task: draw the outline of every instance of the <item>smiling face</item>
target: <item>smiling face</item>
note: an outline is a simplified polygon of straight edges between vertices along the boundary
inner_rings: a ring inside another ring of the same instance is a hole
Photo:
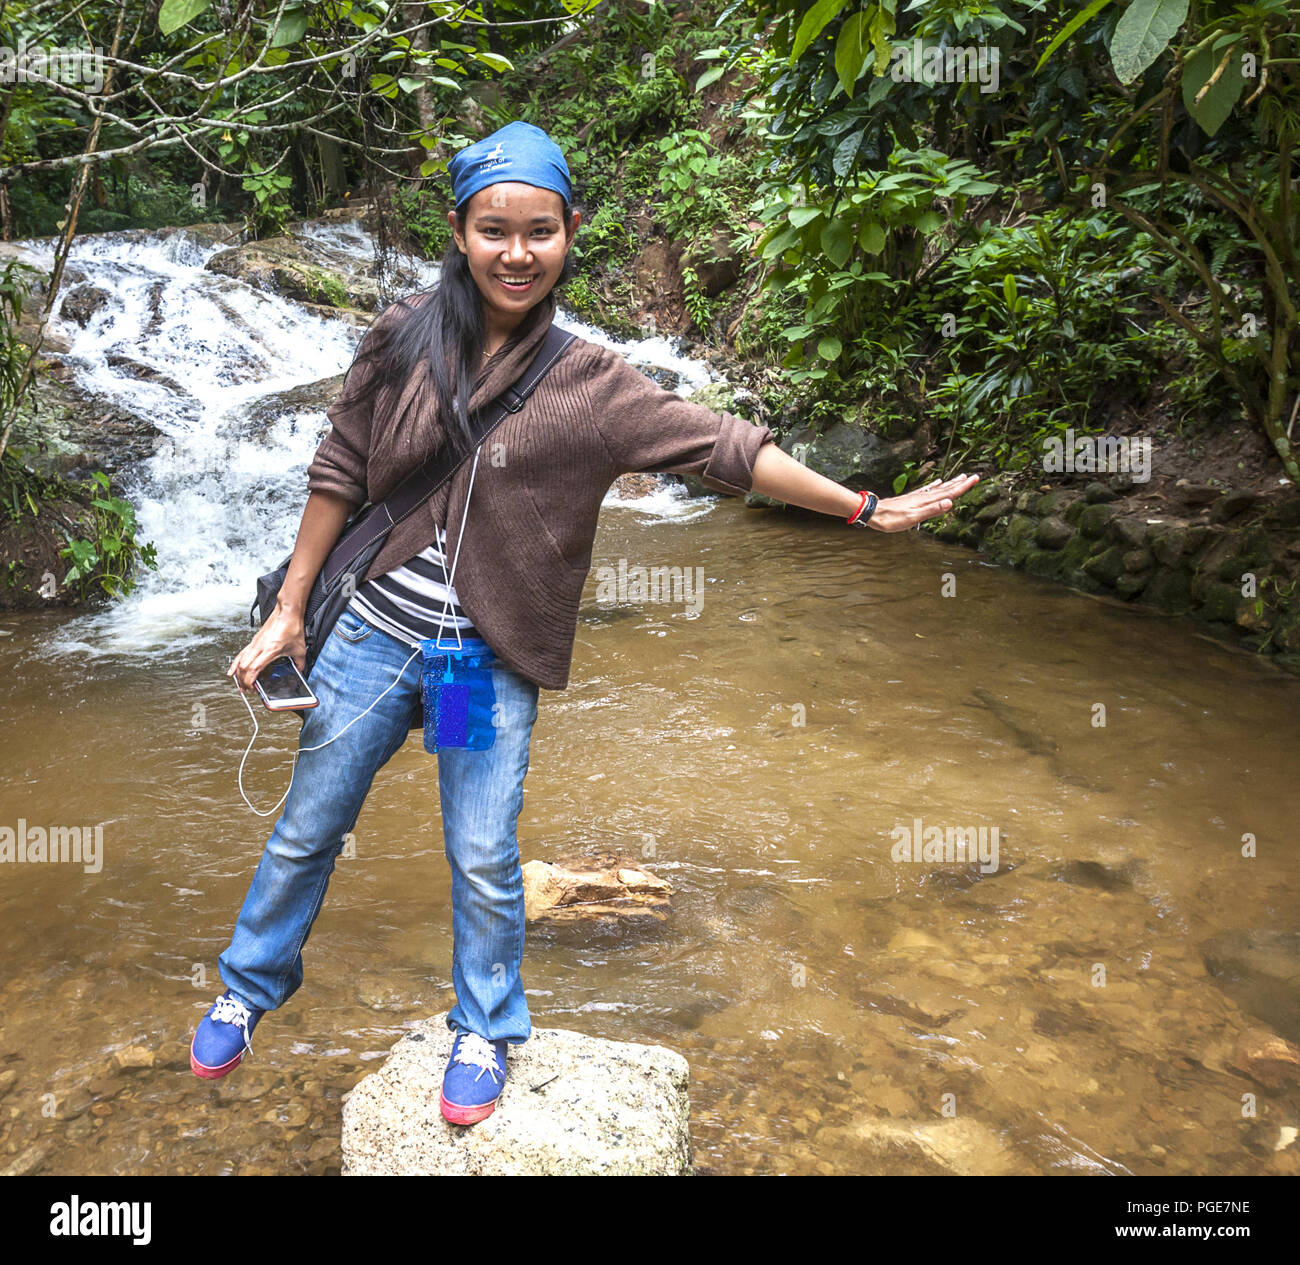
[[[558,192],[519,182],[501,182],[482,189],[469,200],[463,234],[452,211],[447,214],[458,247],[467,257],[470,270],[482,297],[488,353],[506,340],[531,308],[548,294],[558,278],[580,220],[576,210],[568,227],[563,222],[563,199]]]

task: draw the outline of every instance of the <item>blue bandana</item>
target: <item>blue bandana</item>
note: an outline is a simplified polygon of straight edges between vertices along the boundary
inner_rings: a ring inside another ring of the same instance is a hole
[[[519,182],[556,191],[571,205],[572,193],[569,169],[561,150],[543,129],[522,121],[515,121],[456,153],[448,164],[456,209],[462,210],[470,197],[483,188],[499,182]]]

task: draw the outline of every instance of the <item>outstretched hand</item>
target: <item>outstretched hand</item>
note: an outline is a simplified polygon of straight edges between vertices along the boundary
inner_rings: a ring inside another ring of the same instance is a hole
[[[979,481],[979,475],[958,476],[945,481],[936,480],[922,487],[895,497],[881,499],[866,526],[884,532],[898,532],[908,530],[951,509],[953,503]]]

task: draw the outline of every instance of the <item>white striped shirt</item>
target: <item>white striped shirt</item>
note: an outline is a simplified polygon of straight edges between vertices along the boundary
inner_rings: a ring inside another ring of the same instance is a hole
[[[474,634],[472,622],[459,605],[454,587],[447,587],[444,568],[446,535],[439,527],[435,542],[405,563],[363,584],[351,598],[348,606],[377,627],[414,648],[423,639],[456,639],[458,629],[461,637]]]

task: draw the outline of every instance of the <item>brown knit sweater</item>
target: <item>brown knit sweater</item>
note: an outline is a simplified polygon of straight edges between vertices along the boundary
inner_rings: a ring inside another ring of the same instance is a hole
[[[631,472],[697,473],[706,486],[732,495],[750,491],[756,455],[772,431],[727,412],[716,413],[655,384],[617,353],[580,337],[562,355],[520,411],[504,420],[481,448],[454,583],[462,608],[501,661],[545,689],[567,688],[581,595],[589,567],[601,501],[618,475]],[[428,368],[422,366],[401,389],[384,383],[372,408],[355,403],[356,389],[373,368],[363,357],[352,368],[338,400],[326,412],[332,424],[308,468],[308,488],[340,494],[355,505],[382,500],[406,473],[426,460],[443,442]],[[363,579],[372,579],[409,560],[434,540],[434,524],[448,531],[449,556],[455,556],[473,463],[472,455],[427,504],[395,527]],[[471,396],[471,408],[486,404],[520,376],[555,315],[555,297],[550,293],[530,311],[510,341],[484,363]],[[402,319],[394,303],[376,321]]]

